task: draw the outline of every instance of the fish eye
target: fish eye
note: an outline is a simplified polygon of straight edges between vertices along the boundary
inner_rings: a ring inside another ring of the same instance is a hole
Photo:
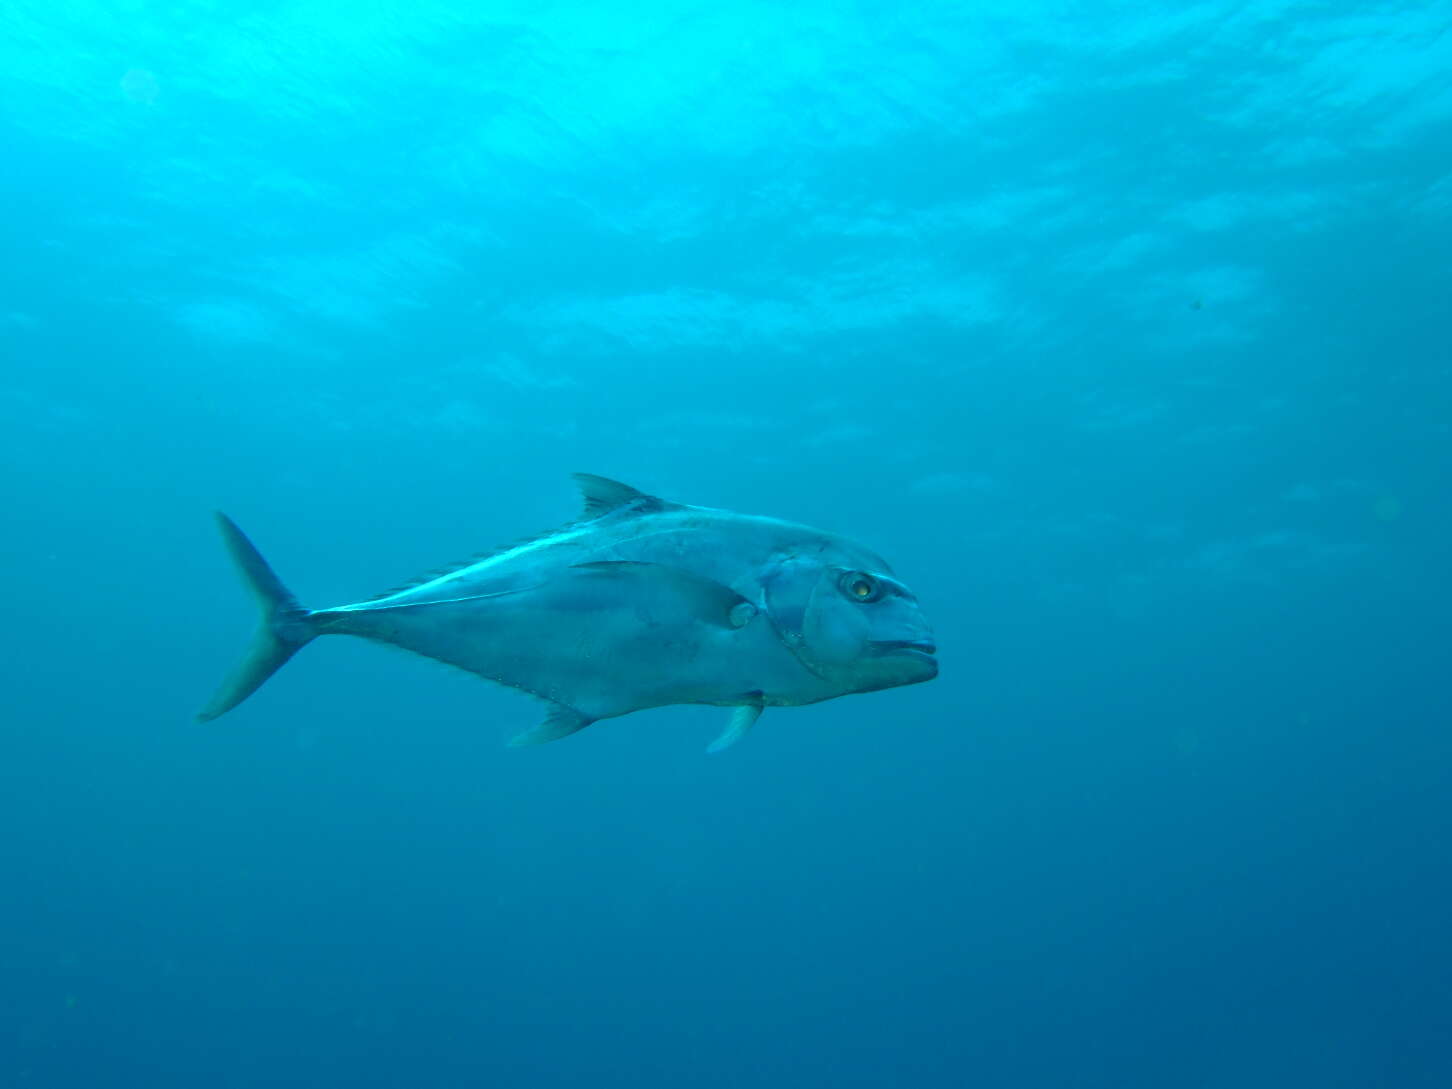
[[[879,599],[883,589],[879,581],[866,573],[858,571],[847,571],[841,577],[839,583],[840,590],[848,599],[860,603],[870,603]]]

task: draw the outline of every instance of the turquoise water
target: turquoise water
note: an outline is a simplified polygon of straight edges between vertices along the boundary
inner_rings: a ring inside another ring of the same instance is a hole
[[[0,8],[0,457],[5,510],[5,710],[0,721],[0,1084],[33,1087],[453,1086],[1439,1088],[1452,1082],[1450,626],[1452,511],[1452,4],[878,4],[112,3],[12,0]],[[242,650],[254,619],[213,531],[214,507],[237,518],[307,604],[338,605],[575,515],[574,470],[611,475],[671,499],[799,520],[854,536],[888,557],[935,623],[943,672],[933,683],[768,713],[740,747],[705,757],[724,712],[674,707],[601,723],[557,744],[513,752],[503,740],[539,719],[533,700],[419,659],[340,639],[309,647],[239,711],[203,726],[191,718]]]

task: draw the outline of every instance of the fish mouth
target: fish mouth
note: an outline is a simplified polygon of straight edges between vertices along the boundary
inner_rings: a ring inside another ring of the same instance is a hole
[[[931,639],[917,639],[915,640],[894,640],[876,641],[871,645],[877,655],[899,657],[913,657],[936,663],[937,644]]]

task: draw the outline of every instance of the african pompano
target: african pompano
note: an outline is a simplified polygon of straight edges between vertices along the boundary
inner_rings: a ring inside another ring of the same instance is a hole
[[[249,653],[198,718],[212,720],[241,703],[302,646],[321,634],[345,634],[393,644],[542,698],[551,705],[545,721],[512,739],[515,745],[556,740],[601,719],[671,704],[711,704],[735,708],[725,732],[709,747],[714,752],[739,740],[767,706],[790,706],[929,680],[938,674],[933,637],[913,595],[876,554],[842,537],[784,521],[668,502],[599,476],[576,474],[585,501],[582,519],[558,531],[373,600],[322,610],[302,608],[240,529],[224,515],[217,515],[225,541],[262,610],[262,622]]]

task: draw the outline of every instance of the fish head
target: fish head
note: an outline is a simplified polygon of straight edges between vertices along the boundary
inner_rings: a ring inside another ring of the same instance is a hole
[[[871,691],[930,680],[937,676],[936,643],[914,593],[872,556],[818,554],[782,557],[768,571],[764,581],[767,610],[784,642],[790,647],[805,668],[843,693]]]

